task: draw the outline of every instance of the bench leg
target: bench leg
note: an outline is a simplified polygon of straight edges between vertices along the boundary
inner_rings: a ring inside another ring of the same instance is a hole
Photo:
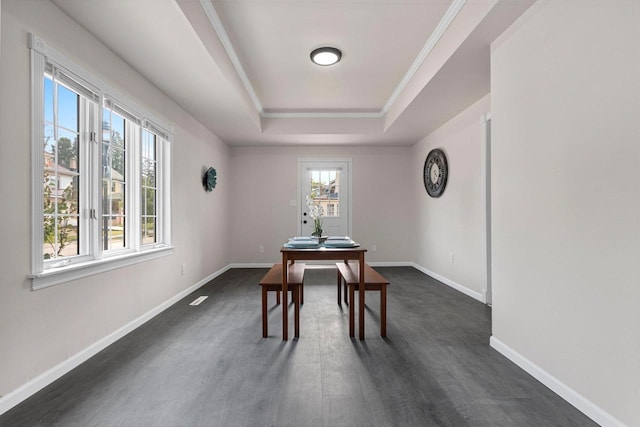
[[[347,285],[346,281],[342,282],[344,283],[343,298],[345,303],[348,303],[347,290]]]
[[[337,304],[340,305],[341,305],[341,294],[342,278],[339,270],[337,270]]]
[[[301,283],[300,286],[300,303],[301,305],[304,304],[304,283]]]
[[[355,293],[355,286],[345,284],[345,292],[348,285],[349,291],[349,336],[354,338],[355,334],[355,311],[354,307],[355,307],[354,301]]]
[[[299,338],[300,316],[300,299],[301,295],[300,286],[295,286],[292,291],[293,294],[292,297],[294,301],[294,333],[296,338]]]
[[[281,300],[280,295],[281,295],[281,291],[276,291],[276,304],[279,305],[281,304]]]
[[[263,336],[265,339],[268,335],[268,328],[267,307],[267,297],[268,293],[266,287],[262,286],[262,322]],[[279,292],[278,295],[279,297]]]
[[[386,286],[382,286],[381,288],[380,299],[380,309],[381,335],[382,337],[386,337],[386,300]]]

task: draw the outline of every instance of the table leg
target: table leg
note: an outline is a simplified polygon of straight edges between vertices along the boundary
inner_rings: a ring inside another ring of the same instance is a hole
[[[365,265],[364,252],[359,252],[359,336],[360,340],[364,340],[365,336],[365,321],[364,317],[365,313]]]
[[[288,256],[286,252],[283,252],[282,267],[282,308],[283,312],[282,323],[282,329],[283,341],[288,340],[288,285],[287,281],[288,275]]]
[[[381,336],[386,338],[386,308],[387,298],[386,289],[386,285],[383,285],[381,289],[380,302],[380,308]]]
[[[262,288],[262,319],[263,333],[263,337],[266,338],[268,337],[268,327],[267,306],[267,302],[268,294],[266,286],[261,286]]]

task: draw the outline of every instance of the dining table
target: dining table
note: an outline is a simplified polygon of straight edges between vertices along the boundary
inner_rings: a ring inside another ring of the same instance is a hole
[[[282,266],[288,266],[290,262],[300,261],[333,260],[339,261],[358,260],[359,264],[359,276],[358,321],[359,340],[364,340],[365,324],[364,320],[365,314],[365,291],[364,280],[365,254],[367,250],[361,246],[349,247],[327,247],[320,245],[319,247],[309,248],[294,248],[283,246],[281,250],[282,256]],[[282,319],[282,330],[283,340],[288,340],[288,303],[287,299],[288,293],[287,272],[288,268],[282,268],[282,306],[283,310]]]

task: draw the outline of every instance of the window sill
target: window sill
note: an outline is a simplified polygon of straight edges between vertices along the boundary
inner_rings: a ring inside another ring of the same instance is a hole
[[[165,246],[140,252],[81,263],[68,265],[63,267],[49,269],[41,273],[27,276],[32,282],[32,290],[37,290],[67,282],[131,265],[166,256],[173,254],[174,250],[174,246]]]

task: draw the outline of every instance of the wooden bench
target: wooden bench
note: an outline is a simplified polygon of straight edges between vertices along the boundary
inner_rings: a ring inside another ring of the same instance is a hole
[[[338,304],[341,304],[341,288],[344,283],[344,298],[346,303],[347,286],[349,290],[349,333],[350,337],[354,337],[355,310],[354,305],[354,297],[355,291],[359,290],[359,265],[357,261],[346,261],[336,263],[337,269]],[[364,270],[365,274],[365,291],[375,290],[380,292],[380,319],[381,329],[380,336],[386,337],[386,289],[389,282],[365,262]]]
[[[282,290],[282,264],[275,264],[265,275],[259,283],[262,289],[262,319],[263,337],[268,337],[267,297],[269,291],[277,292],[277,304],[280,304],[280,293]],[[294,304],[295,337],[299,337],[299,313],[301,300],[301,296],[304,278],[304,273],[305,263],[293,263],[289,264],[287,281],[288,285],[288,289],[292,292],[292,301]]]

